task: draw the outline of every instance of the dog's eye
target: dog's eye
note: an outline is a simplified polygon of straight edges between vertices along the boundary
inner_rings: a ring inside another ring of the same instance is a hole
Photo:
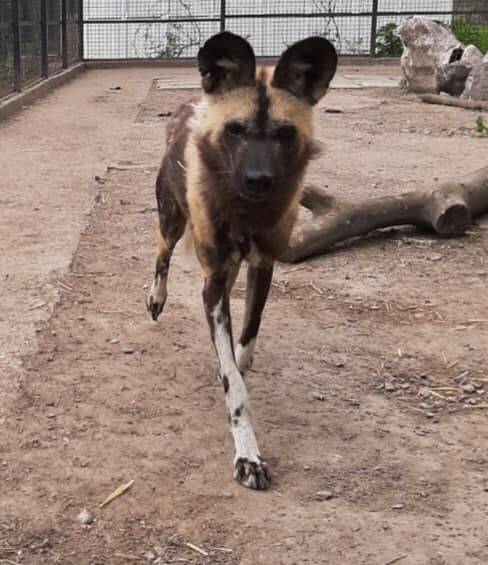
[[[275,136],[278,140],[283,141],[291,141],[295,138],[297,133],[296,128],[292,125],[286,124],[288,125],[283,125],[277,128],[275,132]]]
[[[230,134],[234,136],[241,136],[245,131],[245,127],[242,123],[235,121],[230,121],[232,122],[228,122],[225,126],[225,131]]]

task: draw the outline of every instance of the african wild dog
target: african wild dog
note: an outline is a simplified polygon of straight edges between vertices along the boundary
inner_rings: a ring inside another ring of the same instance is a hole
[[[283,53],[274,71],[264,68],[257,69],[253,50],[245,39],[224,31],[209,39],[199,51],[198,64],[204,93],[200,101],[182,106],[168,126],[167,149],[158,177],[156,190],[159,214],[159,250],[154,281],[146,305],[155,321],[162,311],[167,297],[167,276],[173,249],[187,227],[191,232],[197,257],[205,274],[203,300],[212,338],[217,354],[229,419],[235,445],[234,477],[246,486],[256,489],[266,489],[270,479],[267,466],[260,454],[252,424],[250,405],[242,373],[251,366],[254,346],[271,281],[274,261],[286,247],[297,215],[301,193],[300,186],[307,164],[317,151],[313,137],[312,106],[323,97],[336,70],[337,56],[334,48],[325,38],[313,37],[294,44]],[[243,259],[248,261],[246,310],[243,330],[234,353],[229,302],[229,295]]]

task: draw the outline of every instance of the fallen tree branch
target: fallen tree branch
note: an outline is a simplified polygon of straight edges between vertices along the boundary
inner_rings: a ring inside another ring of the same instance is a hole
[[[411,225],[422,228],[430,228],[442,237],[459,236],[463,235],[474,217],[488,211],[488,166],[475,172],[459,182],[451,181],[445,183],[435,190],[412,192],[395,196],[372,199],[353,204],[334,200],[323,190],[315,186],[307,186],[300,204],[312,211],[314,217],[311,222],[298,228],[293,234],[287,250],[280,259],[284,262],[292,263],[300,261],[308,257],[326,252],[334,245],[345,240],[367,234],[375,230],[392,226]]]
[[[418,96],[423,103],[443,105],[471,110],[484,111],[488,111],[488,102],[479,100],[471,100],[459,98],[453,96],[445,95],[427,94],[423,94]]]
[[[301,200],[301,205],[311,211],[315,217],[337,206],[337,202],[335,198],[314,185],[306,185]]]

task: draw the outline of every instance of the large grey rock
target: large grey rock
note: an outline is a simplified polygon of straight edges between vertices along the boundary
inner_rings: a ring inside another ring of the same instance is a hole
[[[440,67],[461,59],[464,51],[464,45],[460,43],[447,26],[425,17],[413,16],[404,21],[399,27],[397,32],[404,46],[401,62],[404,75],[411,90],[418,93],[436,93],[440,92],[439,82],[444,82],[445,78],[438,72]]]
[[[483,61],[484,63],[488,63],[488,53],[487,53],[484,58]]]
[[[465,48],[461,58],[461,61],[469,65],[475,65],[481,63],[483,60],[483,55],[481,51],[474,45],[470,45]]]
[[[447,93],[453,96],[461,96],[465,90],[466,82],[473,68],[472,66],[462,61],[457,61],[455,62],[440,66],[437,70],[437,85],[438,91]]]
[[[461,97],[474,100],[488,100],[488,61],[477,64],[473,67],[471,72],[466,81],[465,89]]]

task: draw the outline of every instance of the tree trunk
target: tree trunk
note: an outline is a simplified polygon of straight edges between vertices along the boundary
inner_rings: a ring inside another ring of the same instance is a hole
[[[307,185],[301,204],[312,211],[314,217],[311,222],[298,228],[293,234],[287,250],[280,259],[285,262],[297,262],[311,256],[326,252],[334,245],[345,240],[367,234],[377,229],[393,226],[408,225],[432,229],[439,235],[445,237],[463,235],[474,217],[488,211],[488,167],[484,167],[459,182],[449,181],[432,191],[407,193],[397,196],[372,199],[355,204],[338,202],[318,187]]]

